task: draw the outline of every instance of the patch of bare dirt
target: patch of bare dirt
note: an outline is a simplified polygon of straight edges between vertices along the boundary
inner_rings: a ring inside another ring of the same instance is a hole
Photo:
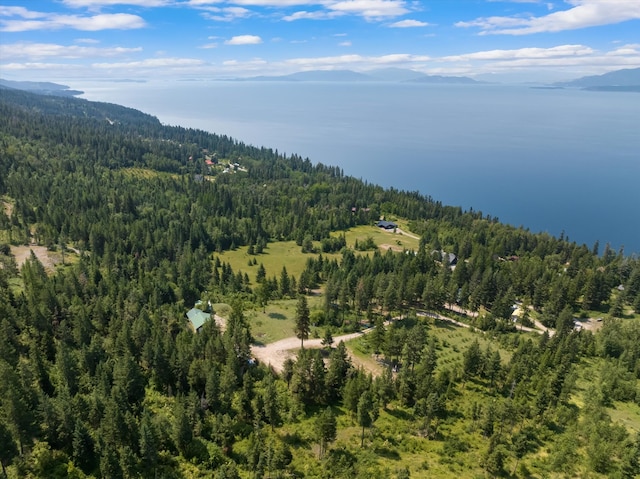
[[[287,338],[265,345],[253,345],[251,349],[254,357],[259,361],[270,366],[277,372],[282,372],[285,360],[290,357],[294,357],[301,344],[300,340],[296,336]],[[363,335],[373,329],[369,329],[362,332],[353,333],[345,335],[334,337],[335,345],[341,341],[347,341]],[[315,349],[323,347],[321,338],[309,339],[304,341],[304,347],[307,349]],[[374,367],[373,365],[361,360],[350,354],[352,360],[355,366],[362,365],[367,371],[371,371]],[[381,372],[378,368],[377,373]]]
[[[398,245],[384,244],[380,244],[379,247],[380,249],[385,250],[385,251],[390,249],[391,250],[397,252],[402,252],[403,250],[403,248],[402,247]]]
[[[18,269],[22,267],[22,266],[31,255],[32,250],[46,270],[50,272],[54,270],[55,266],[62,261],[60,254],[48,250],[46,247],[37,245],[29,245],[25,246],[10,246],[11,253],[15,258]]]
[[[13,210],[13,206],[11,203],[4,201],[2,201],[3,209],[4,213],[10,218],[11,218]]]
[[[396,228],[395,230],[396,234],[402,235],[415,239],[419,240],[420,238],[417,236],[411,233],[406,232],[399,228]]]
[[[356,368],[360,368],[371,374],[375,377],[379,376],[382,372],[384,367],[382,363],[376,360],[373,356],[369,358],[362,358],[355,356],[350,348],[347,348],[352,363]]]
[[[222,333],[226,330],[226,326],[227,320],[224,318],[214,313],[213,317],[216,324],[220,329]]]
[[[602,328],[603,323],[602,318],[589,318],[585,319],[579,319],[576,324],[580,324],[581,328],[592,331],[596,331]]]

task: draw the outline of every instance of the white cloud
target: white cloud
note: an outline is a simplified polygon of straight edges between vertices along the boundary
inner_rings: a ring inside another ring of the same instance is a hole
[[[527,48],[508,50],[497,50],[483,51],[435,58],[428,64],[427,72],[432,73],[465,75],[492,74],[521,74],[523,79],[541,78],[548,74],[550,78],[557,78],[560,71],[564,77],[575,77],[599,74],[618,69],[640,66],[640,45],[634,44],[620,46],[613,50],[603,52],[584,45],[561,45],[549,48]]]
[[[626,55],[640,55],[640,44],[628,44],[607,53],[607,55],[613,56]]]
[[[426,22],[419,21],[417,20],[408,19],[400,21],[390,24],[389,27],[396,28],[401,28],[422,27],[429,26],[430,24]]]
[[[558,11],[539,17],[487,17],[479,18],[469,22],[457,22],[456,27],[477,27],[481,29],[480,34],[498,34],[519,35],[580,29],[589,27],[613,24],[636,19],[640,19],[640,2],[636,0],[566,0],[572,7],[566,10]]]
[[[287,7],[305,5],[312,5],[320,3],[319,1],[309,0],[233,0],[233,4],[240,5],[249,6],[272,7]]]
[[[348,55],[304,58],[296,58],[285,60],[282,64],[287,67],[294,66],[298,69],[304,70],[315,69],[327,69],[344,68],[361,69],[372,66],[409,64],[420,62],[425,62],[431,59],[427,56],[420,56],[408,54],[394,54],[379,56],[365,56],[354,54]]]
[[[100,43],[99,40],[94,39],[90,38],[79,38],[75,40],[75,43],[88,44],[98,44]]]
[[[260,36],[252,35],[238,35],[240,36],[235,36],[228,40],[224,42],[226,45],[251,45],[264,43]]]
[[[282,20],[290,22],[290,21],[303,20],[305,19],[310,20],[323,20],[335,18],[344,14],[340,12],[330,12],[322,10],[318,10],[316,11],[297,11],[290,15],[284,16]]]
[[[196,7],[205,5],[211,5],[221,3],[222,0],[190,0],[185,4],[189,6],[194,6]]]
[[[218,47],[218,44],[216,43],[210,43],[202,45],[198,48],[207,49],[213,49]]]
[[[55,63],[28,62],[26,63],[14,63],[0,64],[0,69],[9,71],[10,70],[14,71],[27,70],[53,70],[66,67],[67,65]]]
[[[175,2],[171,0],[63,0],[61,2],[70,7],[77,8],[97,8],[105,6],[122,5],[126,5],[148,7],[156,7],[170,5]]]
[[[38,16],[32,16],[37,12],[29,12],[29,16],[21,16],[27,20],[8,20],[0,19],[0,31],[11,32],[20,32],[36,30],[54,30],[66,28],[74,29],[84,31],[94,31],[120,29],[137,29],[146,26],[144,20],[140,17],[136,15],[120,13],[114,14],[101,14],[90,16],[49,14],[41,14]]]
[[[341,42],[337,45],[344,47],[348,47],[352,46],[352,42],[350,41],[343,41],[345,42]]]
[[[139,61],[111,63],[92,63],[93,68],[106,69],[126,69],[149,68],[164,68],[187,67],[199,66],[205,64],[204,60],[185,58],[159,58],[155,59],[147,59]]]
[[[240,66],[247,67],[252,67],[252,68],[265,65],[269,62],[259,58],[258,58],[247,61],[230,60],[222,62],[224,66],[231,66],[236,67]]]
[[[372,63],[377,64],[393,64],[404,63],[421,62],[425,62],[431,60],[430,56],[423,55],[401,54],[390,54],[372,58]]]
[[[121,47],[107,48],[102,48],[74,45],[68,46],[46,43],[34,43],[20,42],[22,43],[4,44],[0,44],[0,57],[5,58],[17,58],[40,59],[48,57],[54,57],[74,59],[83,58],[110,57],[128,54],[142,51],[141,47],[133,48],[125,48]]]
[[[251,11],[245,8],[241,7],[226,7],[222,8],[216,7],[208,7],[206,12],[202,13],[203,18],[210,20],[217,21],[223,21],[228,22],[233,21],[240,18],[246,18],[252,15]]]
[[[494,50],[442,57],[440,60],[450,62],[455,62],[479,60],[486,61],[512,59],[535,59],[561,57],[567,57],[584,56],[593,54],[594,50],[589,47],[581,45],[562,45],[549,48],[527,48],[508,50]]]
[[[409,12],[404,1],[400,0],[344,0],[335,3],[329,4],[328,8],[333,11],[357,15],[361,16],[367,19],[375,19],[396,17],[405,14]]]
[[[41,12],[31,11],[24,7],[16,6],[0,6],[0,16],[7,17],[17,16],[22,18],[31,19],[41,18],[47,14]]]

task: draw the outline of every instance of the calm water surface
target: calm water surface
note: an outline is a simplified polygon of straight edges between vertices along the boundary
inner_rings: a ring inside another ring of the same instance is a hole
[[[483,85],[479,86],[367,83],[208,82],[136,84],[122,83],[78,87],[86,92],[85,98],[122,104],[157,116],[164,123],[198,128],[235,137],[243,142],[309,157],[312,161],[341,166],[346,173],[383,186],[419,191],[447,204],[480,210],[510,224],[557,235],[563,232],[572,240],[591,245],[597,240],[616,249],[624,245],[625,253],[640,252],[640,94],[531,89],[525,86]]]

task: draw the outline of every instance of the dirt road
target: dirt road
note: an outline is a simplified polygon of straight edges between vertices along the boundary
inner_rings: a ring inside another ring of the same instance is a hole
[[[300,340],[296,337],[290,337],[275,342],[264,345],[252,345],[252,355],[261,362],[270,366],[276,371],[281,373],[285,360],[290,357],[294,357],[301,344]],[[353,333],[340,336],[334,337],[334,343],[337,344],[341,341],[346,342],[350,340],[361,336],[373,330],[373,328],[369,328],[361,332]],[[304,341],[304,347],[308,349],[316,349],[322,347],[322,339],[309,339]]]

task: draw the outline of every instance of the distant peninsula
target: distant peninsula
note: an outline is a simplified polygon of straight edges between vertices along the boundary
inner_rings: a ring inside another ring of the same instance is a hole
[[[85,92],[77,90],[72,90],[69,86],[50,82],[17,81],[15,81],[0,79],[0,88],[7,88],[27,91],[38,94],[71,97],[81,95]]]
[[[607,91],[640,92],[640,68],[626,69],[613,71],[602,75],[588,76],[582,77],[571,81],[554,83],[554,87],[566,87],[579,88],[591,91]]]

